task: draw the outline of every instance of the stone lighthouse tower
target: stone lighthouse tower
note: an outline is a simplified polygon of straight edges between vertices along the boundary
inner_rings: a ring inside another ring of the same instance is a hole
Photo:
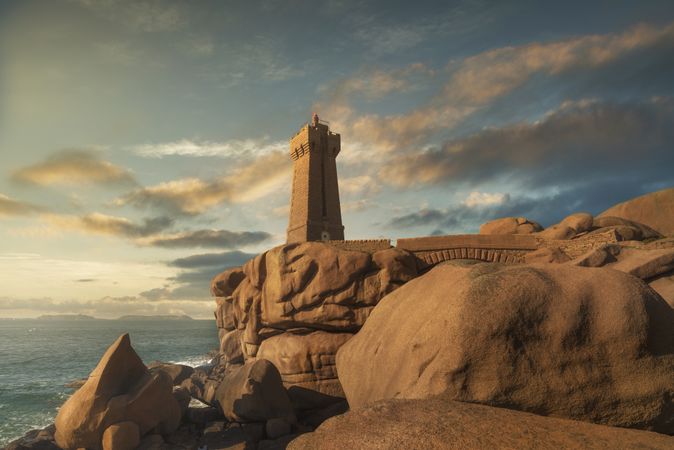
[[[330,131],[328,125],[320,122],[318,116],[314,114],[311,123],[303,126],[290,142],[290,155],[294,162],[294,170],[289,223],[287,238],[287,243],[326,240],[344,240],[344,228],[342,224],[336,165],[336,157],[340,151],[340,135]]]

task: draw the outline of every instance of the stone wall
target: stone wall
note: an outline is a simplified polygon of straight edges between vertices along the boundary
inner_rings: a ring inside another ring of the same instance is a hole
[[[537,237],[539,249],[546,247],[551,248],[556,247],[563,251],[568,256],[573,259],[593,249],[605,244],[620,242],[620,240],[615,230],[611,229],[600,233],[595,233],[582,235],[570,240],[548,240]]]
[[[343,250],[358,251],[369,253],[374,253],[378,251],[387,249],[392,247],[390,239],[375,239],[371,240],[334,240],[326,241],[326,243]]]

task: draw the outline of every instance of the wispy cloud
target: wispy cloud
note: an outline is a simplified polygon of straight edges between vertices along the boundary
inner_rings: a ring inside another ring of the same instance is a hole
[[[58,228],[65,229],[72,229],[82,231],[86,233],[121,237],[135,239],[156,234],[172,226],[174,221],[168,217],[158,217],[146,219],[140,224],[134,223],[127,218],[107,215],[99,213],[92,213],[81,217],[75,216],[51,214],[43,216],[44,220]]]
[[[13,199],[3,194],[0,194],[0,217],[5,216],[24,216],[44,211],[42,207],[26,202]]]
[[[361,175],[342,179],[339,183],[339,188],[341,193],[349,197],[365,197],[373,195],[377,193],[381,190],[381,185],[378,180],[368,175]]]
[[[179,258],[169,262],[168,265],[171,266],[186,269],[193,269],[203,267],[209,267],[216,266],[220,267],[239,266],[256,255],[239,251],[227,251],[229,252],[216,253],[212,253],[192,255],[187,257]]]
[[[112,216],[99,213],[94,213],[83,216],[76,216],[52,214],[42,215],[42,220],[54,227],[63,230],[74,230],[89,234],[110,236],[127,239],[139,246],[150,246],[168,248],[213,248],[232,249],[263,242],[271,237],[269,233],[258,231],[235,231],[212,229],[207,229],[176,231],[171,231],[174,221],[171,217],[162,216],[144,219],[141,223],[135,223],[124,217]]]
[[[15,182],[45,186],[57,184],[67,185],[82,184],[135,184],[135,180],[130,171],[102,159],[99,151],[88,149],[66,149],[51,155],[43,161],[18,170],[12,174],[12,178]]]
[[[377,99],[393,92],[404,92],[414,89],[417,79],[433,76],[436,71],[421,63],[413,63],[402,68],[387,70],[378,69],[370,70],[362,70],[352,75],[319,87],[319,94],[328,97],[327,104],[344,103],[353,95],[362,95],[369,99]]]
[[[665,58],[670,57],[674,43],[674,22],[664,26],[638,25],[621,33],[583,36],[545,43],[538,42],[520,46],[503,47],[486,51],[459,61],[451,61],[445,71],[447,80],[431,101],[408,112],[394,115],[360,114],[346,102],[336,112],[337,120],[332,120],[349,140],[364,143],[373,149],[386,152],[403,149],[426,142],[439,130],[449,130],[498,99],[510,94],[536,76],[557,77],[573,72],[591,72],[625,58],[638,57],[645,49],[659,49]]]
[[[190,178],[161,183],[157,185],[138,189],[116,200],[117,205],[131,204],[140,207],[155,206],[177,214],[194,215],[203,213],[212,207],[224,202],[249,202],[260,198],[275,191],[280,186],[288,183],[292,166],[289,157],[283,152],[272,152],[258,158],[249,164],[240,167],[222,178],[206,181],[196,178]]]
[[[287,142],[283,141],[270,142],[268,138],[257,138],[255,139],[237,139],[220,142],[204,141],[185,139],[170,142],[153,144],[145,144],[133,147],[132,150],[141,156],[156,158],[167,156],[215,157],[231,158],[235,158],[256,156],[285,151],[288,146]]]
[[[155,235],[139,239],[136,242],[142,245],[170,248],[194,248],[198,247],[207,248],[217,248],[232,249],[262,243],[273,236],[268,233],[260,231],[249,231],[237,232],[225,230],[197,230],[176,233]]]

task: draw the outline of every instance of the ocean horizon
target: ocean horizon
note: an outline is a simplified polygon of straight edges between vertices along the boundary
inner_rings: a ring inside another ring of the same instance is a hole
[[[89,319],[75,320],[71,318],[21,319],[0,318],[0,423],[0,448],[32,429],[42,428],[52,423],[60,406],[75,391],[65,385],[70,382],[87,377],[94,368],[105,351],[121,334],[129,333],[134,348],[146,364],[156,360],[196,366],[206,363],[210,359],[209,351],[218,347],[217,329],[213,319],[178,320],[173,318],[141,317],[129,319]]]

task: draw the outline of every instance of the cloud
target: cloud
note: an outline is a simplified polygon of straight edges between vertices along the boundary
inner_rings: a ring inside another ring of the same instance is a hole
[[[656,50],[663,60],[670,58],[674,44],[674,22],[662,27],[642,24],[617,34],[589,35],[550,42],[498,48],[483,52],[459,61],[450,61],[445,72],[448,79],[431,101],[405,113],[389,115],[371,114],[359,114],[346,102],[336,110],[337,121],[332,120],[349,140],[364,143],[381,152],[390,152],[428,141],[438,131],[452,129],[472,115],[523,86],[535,77],[559,77],[581,72],[591,73],[621,61],[631,69],[646,50]],[[375,152],[369,152],[373,159],[381,156]]]
[[[535,188],[547,185],[583,182],[591,179],[632,177],[653,182],[665,182],[674,178],[669,167],[674,166],[674,154],[671,147],[674,137],[674,101],[665,97],[644,102],[632,103],[571,102],[548,114],[539,121],[531,123],[527,122],[501,128],[490,128],[468,137],[447,142],[442,147],[398,157],[380,171],[381,180],[403,187],[418,185],[440,185],[465,183],[472,185],[509,179],[526,188]]]
[[[225,230],[196,230],[169,234],[155,235],[137,240],[137,244],[169,248],[192,248],[196,247],[209,248],[235,248],[250,245],[258,244],[270,238],[271,234],[260,231],[251,231],[237,232]]]
[[[75,216],[51,214],[42,215],[43,220],[60,229],[69,229],[76,230],[91,234],[104,235],[125,238],[140,246],[153,246],[167,248],[234,248],[242,246],[258,244],[270,238],[271,234],[260,231],[250,231],[238,232],[226,230],[215,230],[207,229],[172,232],[165,232],[173,227],[174,221],[171,217],[162,216],[143,219],[143,223],[135,223],[124,217],[112,216],[99,213],[92,213],[81,217]]]
[[[274,152],[259,157],[251,163],[240,167],[224,177],[214,180],[206,181],[196,178],[189,178],[166,182],[153,186],[138,189],[116,200],[117,205],[130,204],[139,207],[155,206],[169,211],[176,214],[193,215],[200,214],[223,202],[242,203],[256,200],[276,191],[280,186],[288,184],[291,168],[290,158],[284,153]]]
[[[222,268],[239,266],[255,256],[256,255],[239,251],[226,251],[228,252],[217,253],[199,254],[173,260],[168,263],[169,266],[187,269],[191,269],[216,266]]]
[[[155,301],[165,299],[171,294],[171,290],[165,286],[161,288],[155,288],[141,292],[139,296],[147,300],[151,301]]]
[[[49,214],[44,216],[44,219],[51,224],[63,229],[76,229],[87,233],[105,235],[135,239],[153,235],[169,228],[173,225],[173,219],[164,216],[144,219],[142,224],[133,223],[126,218],[98,213],[92,213],[81,217],[73,216]]]
[[[177,267],[184,270],[167,279],[163,286],[141,292],[139,296],[150,301],[185,299],[189,298],[195,300],[210,298],[210,283],[215,276],[228,268],[240,266],[256,255],[234,250],[220,253],[199,254],[173,260],[166,264],[171,267]]]
[[[131,172],[112,163],[101,159],[98,151],[87,149],[66,149],[51,155],[44,161],[15,171],[12,175],[12,179],[17,182],[45,186],[57,184],[71,185],[78,184],[136,184]]]
[[[356,177],[345,178],[339,181],[339,189],[341,193],[352,196],[359,196],[359,197],[372,195],[378,193],[381,188],[380,183],[374,178],[368,175],[354,176]]]
[[[404,92],[414,89],[416,80],[434,75],[434,70],[421,63],[413,63],[402,68],[389,70],[362,70],[351,76],[343,78],[319,88],[319,93],[331,99],[326,103],[342,103],[352,96],[357,95],[362,95],[369,99],[377,99],[393,92]]]
[[[219,157],[236,159],[244,157],[249,157],[253,155],[266,155],[276,153],[281,153],[287,150],[288,146],[287,142],[281,141],[269,142],[268,138],[262,138],[258,139],[235,139],[222,142],[200,141],[185,139],[171,142],[154,144],[146,144],[133,147],[132,150],[141,156],[147,157],[160,158],[166,156]]]
[[[5,216],[24,216],[29,215],[43,211],[43,208],[33,204],[13,199],[0,193],[0,217]]]
[[[485,193],[473,191],[468,196],[462,203],[468,207],[472,207],[490,205],[499,205],[508,202],[510,198],[509,194],[497,193]]]
[[[375,203],[374,203],[367,199],[361,199],[355,201],[349,202],[345,202],[341,203],[341,209],[342,213],[360,212],[360,211],[376,209],[379,206]]]

